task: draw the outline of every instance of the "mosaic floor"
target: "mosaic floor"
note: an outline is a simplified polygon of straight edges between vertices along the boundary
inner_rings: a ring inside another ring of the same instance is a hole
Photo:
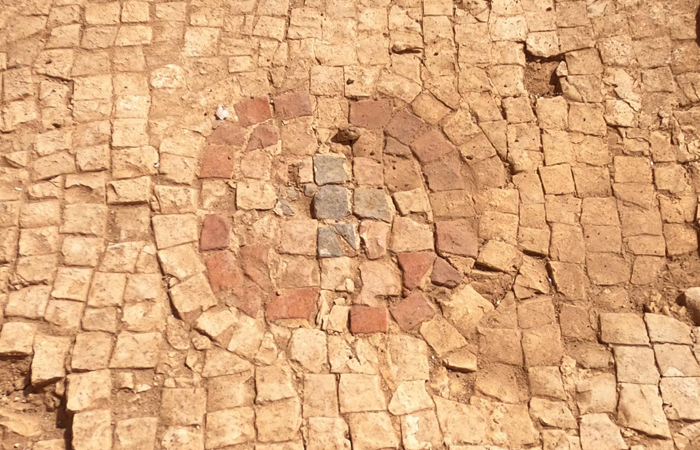
[[[186,1],[0,0],[0,450],[77,450],[675,450],[700,450],[700,287],[697,208],[700,189],[700,59],[697,0],[326,0],[198,0]]]

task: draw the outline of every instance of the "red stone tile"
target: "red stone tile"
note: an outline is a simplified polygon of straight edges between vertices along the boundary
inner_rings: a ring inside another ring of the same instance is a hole
[[[272,321],[284,319],[300,319],[312,321],[316,311],[316,306],[319,292],[319,288],[300,288],[298,289],[290,289],[282,290],[279,295],[275,296],[269,300],[266,309],[266,316],[267,320]]]
[[[351,103],[350,107],[349,122],[353,125],[365,128],[374,129],[382,128],[388,124],[391,119],[392,113],[392,107],[389,100],[385,99],[381,100],[367,100]]]
[[[384,154],[387,155],[407,156],[409,157],[413,155],[409,147],[405,145],[396,139],[390,136],[385,138]]]
[[[235,105],[235,110],[239,120],[239,125],[246,127],[266,120],[272,117],[271,112],[269,98],[267,97],[259,97],[242,101]]]
[[[237,263],[235,258],[231,252],[227,251],[223,251],[206,256],[206,263],[209,279],[213,292],[217,293],[225,291],[229,291],[241,285],[244,280],[244,276],[243,272]]]
[[[402,330],[409,331],[416,329],[421,323],[430,319],[434,316],[435,311],[430,302],[421,291],[415,291],[390,307],[391,314],[399,325]]]
[[[415,137],[425,124],[422,119],[421,119],[405,109],[396,114],[385,129],[386,133],[404,144],[408,145],[413,142]]]
[[[403,274],[403,284],[406,289],[413,289],[422,287],[432,268],[436,255],[432,252],[424,251],[426,252],[407,252],[398,254],[398,262]]]
[[[275,144],[279,141],[280,137],[279,129],[273,123],[265,123],[257,126],[253,131],[249,139],[247,150],[252,150],[260,148],[264,148]]]
[[[207,139],[207,144],[219,145],[242,146],[245,142],[245,131],[238,123],[224,122],[213,130]]]
[[[303,116],[311,116],[313,111],[309,94],[305,92],[290,92],[273,97],[273,101],[275,114],[279,119],[287,120]]]
[[[433,266],[433,270],[431,276],[431,280],[433,284],[450,288],[454,288],[463,280],[464,276],[461,272],[452,266],[449,262],[442,258],[437,258]]]
[[[250,245],[241,247],[240,254],[244,273],[249,277],[263,289],[269,291],[272,289],[269,265],[269,247],[264,245]]]
[[[266,302],[268,294],[250,279],[245,279],[242,285],[238,286],[231,291],[233,294],[233,299],[226,301],[227,305],[231,303],[243,312],[253,318],[257,317],[262,304]]]
[[[229,246],[230,220],[222,215],[212,214],[205,217],[202,224],[202,228],[200,236],[200,250],[205,251],[211,250],[224,249]]]
[[[386,307],[357,306],[353,306],[350,311],[350,329],[353,334],[364,333],[369,333],[386,332],[388,329],[388,315]]]
[[[477,228],[472,220],[465,219],[463,220],[453,220],[436,222],[437,246],[439,254],[445,253],[476,258],[478,255],[478,249]]]
[[[233,147],[226,145],[208,145],[204,148],[199,177],[202,178],[219,178],[230,179],[233,173],[234,167],[234,162]]]
[[[437,130],[432,130],[425,133],[415,140],[411,145],[412,149],[421,163],[426,164],[437,160],[449,153],[456,150],[453,144],[447,140],[443,134]]]

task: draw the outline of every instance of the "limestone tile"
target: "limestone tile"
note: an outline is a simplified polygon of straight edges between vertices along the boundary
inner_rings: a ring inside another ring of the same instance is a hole
[[[610,419],[607,414],[588,414],[581,417],[579,430],[582,449],[621,450],[628,447],[621,435],[620,429]]]
[[[251,373],[243,372],[242,373],[233,375],[222,376],[209,379],[207,389],[207,409],[209,412],[246,406],[252,404],[255,397],[255,391],[254,380]]]
[[[493,398],[505,403],[518,403],[527,399],[527,391],[526,387],[520,378],[521,371],[518,367],[502,364],[490,364],[489,366],[477,371],[476,376],[475,391],[478,396],[489,398]]]
[[[66,405],[68,410],[74,412],[89,409],[93,409],[109,401],[111,394],[112,383],[111,378],[110,371],[106,369],[88,372],[71,374],[67,376]]]
[[[353,373],[374,374],[378,374],[379,357],[377,348],[370,343],[368,339],[364,338],[360,338],[355,340],[347,340],[340,336],[328,335],[328,355],[332,373]]]
[[[92,269],[68,268],[62,267],[58,269],[51,296],[54,298],[80,301],[84,302],[87,298],[93,272]]]
[[[663,438],[670,438],[670,431],[666,416],[662,407],[662,400],[656,385],[633,384],[622,383],[620,386],[620,401],[618,407],[618,416],[622,425],[642,432],[648,435]]]
[[[95,272],[88,296],[87,301],[89,306],[97,307],[120,306],[123,302],[123,295],[127,279],[126,274],[118,273]]]
[[[529,329],[523,331],[522,345],[526,366],[550,365],[555,365],[559,364],[563,355],[563,348],[560,327],[556,324],[551,324]]]
[[[155,448],[158,419],[154,417],[141,417],[137,418],[119,420],[115,425],[114,436],[114,446],[115,450],[135,450],[139,449],[148,450],[152,450]]]
[[[200,273],[174,286],[170,291],[171,300],[180,318],[189,321],[193,320],[206,310],[217,304],[217,300],[212,291],[209,283],[205,276]]]
[[[148,333],[137,333],[123,332],[118,335],[113,354],[110,363],[110,368],[151,368],[155,367],[158,361],[160,345],[162,338],[161,334],[156,332]]]
[[[291,440],[297,438],[302,421],[301,400],[297,397],[286,399],[257,406],[255,410],[255,425],[258,432],[257,439],[261,442],[279,442]]]
[[[320,330],[314,330],[301,328],[294,331],[289,343],[289,351],[290,359],[298,363],[307,370],[314,373],[322,372],[323,367],[327,364],[327,350],[326,337],[325,333]]]
[[[217,411],[206,414],[205,440],[207,448],[219,448],[249,442],[255,439],[256,433],[254,419],[255,421],[255,413],[252,407],[244,407]]]
[[[6,322],[3,326],[0,332],[0,354],[12,356],[27,355],[31,355],[33,352],[34,339],[37,332],[37,328],[36,324],[19,322]]]
[[[204,389],[200,388],[178,388],[176,389],[164,389],[161,396],[161,402],[160,413],[161,419],[164,423],[172,425],[201,425],[204,421],[204,415],[206,411],[206,394]]]
[[[163,249],[191,242],[197,241],[199,236],[198,229],[199,221],[195,215],[189,214],[177,214],[173,215],[162,215],[154,216],[152,220],[156,243],[159,249]]]
[[[441,356],[465,346],[467,342],[460,332],[446,320],[441,316],[437,315],[432,319],[422,324],[420,328],[420,333],[437,354]]]
[[[102,410],[86,411],[75,414],[72,426],[72,445],[75,450],[96,450],[108,448],[112,448],[112,435],[111,414],[110,410]]]
[[[674,377],[696,377],[700,376],[700,366],[692,352],[690,346],[683,345],[663,344],[655,344],[654,351],[660,372],[663,377],[673,376]]]
[[[667,417],[671,420],[699,420],[700,416],[700,406],[696,400],[700,394],[700,378],[686,378],[664,377],[659,384]]]
[[[204,433],[193,428],[183,427],[168,427],[163,436],[161,442],[161,444],[165,450],[204,450]]]
[[[656,384],[659,380],[660,376],[655,363],[654,352],[651,348],[641,347],[615,346],[614,353],[616,364],[618,383]]]
[[[387,412],[367,412],[363,413],[356,413],[349,416],[350,431],[354,448],[358,450],[376,450],[389,448],[394,449],[399,448],[399,437],[392,425],[390,417]]]
[[[484,328],[479,331],[480,335],[479,344],[479,352],[480,358],[484,358],[491,361],[514,365],[523,365],[523,355],[521,343],[521,334],[518,330],[489,328]]]
[[[83,303],[79,302],[64,300],[59,300],[51,299],[48,304],[45,312],[44,319],[48,322],[65,331],[75,332],[79,329],[81,317],[85,306]]]
[[[388,339],[388,347],[387,362],[393,378],[397,381],[428,380],[429,376],[429,368],[427,344],[421,339],[406,335],[391,335]]]
[[[280,400],[296,396],[296,391],[292,379],[292,373],[290,367],[285,364],[279,363],[266,367],[261,367],[257,368],[255,376],[255,381],[257,395],[256,402],[261,403]]]
[[[53,281],[58,263],[58,259],[57,255],[42,255],[38,256],[18,257],[15,268],[16,274],[27,283],[35,284]]]
[[[99,332],[87,332],[85,333],[79,333],[76,337],[72,352],[71,363],[72,370],[98,370],[107,368],[113,347],[112,336],[108,334]]]
[[[30,286],[17,291],[11,292],[8,297],[8,301],[4,312],[6,317],[21,317],[29,319],[39,319],[43,318],[49,300],[49,296],[51,288],[47,286],[39,286]]]
[[[472,405],[468,405],[444,399],[437,396],[434,399],[439,423],[444,436],[444,440],[447,445],[474,444],[483,442],[486,436],[487,430],[487,419],[479,407]]]
[[[303,417],[323,417],[328,418],[338,416],[338,399],[336,381],[336,376],[332,374],[306,374],[304,380]]]
[[[630,345],[643,345],[649,343],[646,327],[642,318],[636,314],[630,313],[605,313],[600,316],[601,339],[604,343]]]
[[[382,391],[381,386],[380,378],[374,375],[354,374],[341,374],[338,388],[340,408],[341,413],[352,413],[368,411],[381,411],[387,408],[386,400]]]
[[[323,450],[327,449],[334,450],[349,450],[351,446],[350,441],[348,438],[349,433],[348,426],[344,419],[340,418],[325,418],[320,417],[309,419],[309,437],[308,448],[315,450]]]
[[[402,416],[401,423],[402,442],[404,447],[408,450],[415,450],[423,448],[427,446],[434,448],[439,447],[442,443],[442,435],[435,412],[431,410],[424,410]]]
[[[648,313],[644,316],[651,342],[658,343],[688,344],[692,343],[690,336],[691,329],[687,324],[668,316],[660,314],[654,314]]]
[[[217,377],[227,375],[233,375],[243,373],[249,371],[252,367],[251,363],[232,353],[217,347],[213,347],[206,351],[204,366],[202,370],[202,376],[206,378],[213,377]]]
[[[400,383],[393,394],[389,406],[389,411],[395,415],[401,415],[409,413],[413,413],[425,409],[431,409],[434,405],[425,388],[425,382],[420,380],[410,381]]]
[[[540,366],[536,367],[532,367],[528,369],[528,376],[530,392],[533,396],[544,397],[549,397],[563,400],[567,399],[562,380],[562,376],[559,367],[553,366]]]

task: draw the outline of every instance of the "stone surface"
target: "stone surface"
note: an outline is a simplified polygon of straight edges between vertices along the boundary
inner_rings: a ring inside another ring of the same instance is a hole
[[[382,332],[386,332],[388,328],[388,313],[387,309],[383,307],[361,306],[355,306],[350,309],[350,329],[353,334],[373,333]]]
[[[161,343],[162,337],[160,333],[137,333],[121,332],[117,339],[110,363],[110,368],[151,368],[155,367],[158,361],[159,353],[159,348]]]
[[[615,450],[628,448],[620,433],[619,428],[604,414],[588,414],[581,417],[580,427],[581,449],[604,449]]]
[[[620,395],[619,412],[618,417],[623,425],[642,432],[648,435],[664,438],[670,437],[670,432],[668,424],[662,408],[662,401],[656,386],[651,385],[621,384]]]
[[[260,181],[249,181],[245,182],[237,183],[236,188],[236,203],[239,208],[249,210],[269,210],[274,208],[277,198],[274,187],[267,183]]]
[[[631,313],[609,313],[600,315],[601,337],[602,342],[617,344],[638,345],[642,345],[649,342],[645,325],[643,319]]]
[[[157,426],[158,418],[141,417],[143,418],[129,419],[122,420],[116,423],[114,434],[114,444],[115,448],[123,450],[140,449],[150,450],[155,448]]]
[[[436,316],[431,320],[423,323],[420,328],[420,333],[437,354],[441,356],[466,345],[466,339],[450,323],[440,316]]]
[[[349,434],[347,423],[343,419],[337,418],[313,418],[309,420],[309,441],[308,446],[316,450],[326,449],[341,450],[349,450],[351,444],[348,438]]]
[[[482,450],[507,449],[691,448],[697,439],[698,336],[690,321],[700,324],[700,304],[692,276],[698,264],[696,157],[700,67],[694,5],[639,2],[527,1],[370,0],[357,3],[272,0],[233,2],[66,1],[16,0],[4,8],[0,53],[0,345],[4,387],[2,420],[6,445],[48,450],[60,448],[200,450],[219,448],[278,450],[377,448]],[[375,377],[385,401],[381,409],[340,414],[338,383],[346,374]],[[52,393],[35,409],[37,391]]]
[[[26,355],[33,354],[34,338],[37,332],[37,326],[33,324],[20,322],[6,322],[0,332],[0,354],[13,356]]]
[[[613,412],[617,405],[616,380],[614,374],[601,374],[579,381],[576,385],[576,399],[578,407],[582,414],[595,413]]]
[[[449,445],[472,444],[480,443],[484,441],[486,434],[486,418],[477,406],[463,404],[438,397],[434,397],[437,413],[438,420],[443,433],[445,442]]]
[[[659,379],[659,374],[655,362],[653,350],[651,348],[618,346],[613,348],[616,361],[617,373],[618,382],[624,382],[646,384],[656,384]]]
[[[230,223],[226,218],[219,215],[207,215],[202,222],[202,230],[200,234],[200,250],[206,251],[211,250],[224,249],[228,247],[230,240],[229,234],[230,232]]]
[[[697,420],[700,415],[700,407],[694,400],[700,391],[700,379],[696,378],[663,378],[659,385],[667,417],[672,420]]]
[[[319,330],[301,329],[297,329],[292,335],[289,345],[289,350],[290,358],[300,364],[307,370],[314,373],[320,372],[325,364],[327,364],[327,353],[325,333]]]
[[[338,389],[340,409],[340,413],[353,413],[367,411],[382,411],[387,409],[387,404],[381,386],[380,378],[374,375],[354,374],[342,374],[340,378]]]
[[[75,450],[95,450],[105,448],[111,448],[112,444],[112,434],[111,415],[110,410],[102,410],[86,411],[78,413],[74,416],[72,428],[72,445]]]
[[[419,287],[423,287],[428,276],[431,272],[434,261],[436,257],[433,252],[405,252],[398,254],[398,262],[403,272],[403,285],[408,289],[413,289]]]
[[[434,308],[422,292],[414,292],[390,307],[391,313],[403,331],[410,331],[415,329],[422,323],[432,318],[435,314]]]
[[[478,255],[478,245],[476,231],[471,221],[465,220],[455,220],[453,221],[444,221],[436,223],[436,233],[437,237],[436,242],[438,252],[447,254],[451,254],[476,258]]]
[[[304,390],[303,417],[333,417],[338,416],[339,408],[335,374],[310,374],[304,376]]]
[[[391,213],[386,195],[383,190],[379,189],[365,188],[357,188],[354,193],[354,213],[361,218],[366,219],[370,219],[381,220],[387,222],[391,222]]]
[[[249,442],[255,438],[254,413],[253,408],[247,407],[237,408],[208,413],[207,416],[205,432],[206,446],[212,448],[217,448]]]
[[[353,448],[357,448],[360,450],[366,450],[390,448],[398,448],[399,444],[399,436],[392,426],[389,414],[385,412],[369,412],[365,413],[358,413],[350,415],[348,420],[353,444]]]
[[[271,321],[282,319],[298,319],[311,320],[316,308],[316,302],[318,295],[318,289],[314,288],[301,288],[299,289],[290,289],[281,291],[279,295],[271,298],[267,306],[266,313],[267,319]]]
[[[452,322],[462,334],[469,336],[475,332],[480,321],[484,316],[494,310],[493,305],[476,291],[472,286],[466,285],[453,292],[449,298],[441,298],[440,301],[444,316]]]
[[[407,381],[398,385],[392,397],[388,407],[389,411],[395,415],[402,415],[426,409],[432,409],[433,403],[431,398],[426,391],[424,381]]]
[[[65,359],[69,351],[71,343],[70,338],[59,336],[53,336],[42,334],[36,334],[34,338],[34,355],[31,366],[31,383],[36,386],[55,381],[66,376],[65,365]]]
[[[658,314],[645,314],[645,318],[651,342],[656,343],[691,344],[690,333],[690,327],[684,323],[667,316]]]
[[[67,377],[67,401],[66,405],[67,409],[73,412],[89,409],[93,409],[109,402],[112,384],[109,370],[101,370],[91,372],[72,374]]]
[[[301,403],[298,397],[293,398],[258,406],[255,413],[255,424],[258,431],[257,437],[258,441],[265,442],[271,442],[288,441],[297,437],[302,420],[301,413]]]
[[[338,220],[347,217],[350,213],[349,196],[349,192],[346,188],[339,186],[322,186],[314,197],[313,206],[314,217],[318,219],[333,219]]]
[[[345,167],[346,161],[344,157],[329,155],[318,155],[314,157],[314,176],[315,180],[318,185],[333,184],[339,184],[349,180],[348,174]]]

